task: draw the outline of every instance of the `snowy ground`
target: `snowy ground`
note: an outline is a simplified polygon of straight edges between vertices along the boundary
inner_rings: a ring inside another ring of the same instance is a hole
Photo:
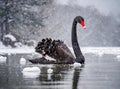
[[[12,48],[10,46],[6,47],[0,42],[0,54],[13,54],[26,53],[33,53],[34,51],[34,47],[30,47],[23,45],[20,46],[22,47]]]
[[[8,53],[15,54],[27,53],[31,53],[35,52],[34,49],[34,47],[26,47],[22,48],[24,47],[18,48],[11,48],[7,47],[9,48],[0,48],[0,54],[6,54],[6,53],[10,54]]]

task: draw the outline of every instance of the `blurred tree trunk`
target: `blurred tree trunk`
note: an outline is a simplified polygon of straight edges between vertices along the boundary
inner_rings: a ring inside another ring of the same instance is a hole
[[[3,23],[0,24],[1,30],[1,35],[0,40],[3,41],[4,31],[3,27]]]
[[[9,23],[9,7],[8,6],[9,4],[8,0],[5,0],[5,19],[4,23],[5,29],[5,34],[8,34],[10,32]]]
[[[6,17],[6,19],[4,23],[5,29],[5,34],[8,34],[10,31],[8,19],[8,17]]]

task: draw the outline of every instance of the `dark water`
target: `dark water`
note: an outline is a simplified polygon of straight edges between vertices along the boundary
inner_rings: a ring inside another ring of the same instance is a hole
[[[86,59],[86,62],[84,66],[78,67],[76,68],[72,65],[34,65],[28,62],[27,63],[26,65],[21,65],[19,64],[19,60],[21,57],[25,57],[28,55],[19,54],[13,55],[6,55],[8,59],[8,61],[4,63],[0,63],[0,89],[120,89],[120,62],[116,57],[116,55],[113,55],[105,54],[100,57],[98,55],[90,54],[84,54]],[[34,67],[32,66],[39,67],[41,71],[39,75],[40,76],[35,76],[32,78],[27,77],[23,76],[22,70],[25,68],[30,67]],[[53,71],[51,74],[47,73],[47,71],[50,67]]]

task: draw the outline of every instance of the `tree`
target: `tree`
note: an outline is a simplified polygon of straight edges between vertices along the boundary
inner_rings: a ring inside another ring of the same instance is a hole
[[[43,22],[42,22],[44,17],[42,15],[42,11],[41,7],[52,2],[51,0],[0,0],[0,26],[1,30],[0,28],[1,33],[0,36],[2,42],[3,40],[4,35],[8,34],[10,33],[12,29],[19,29],[24,30],[21,28],[25,27],[30,26],[38,27],[36,28],[43,26]]]

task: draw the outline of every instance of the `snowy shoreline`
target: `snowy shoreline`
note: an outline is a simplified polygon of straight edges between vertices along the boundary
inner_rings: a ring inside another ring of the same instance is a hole
[[[24,54],[22,53],[27,54],[34,53],[35,52],[34,47],[25,47],[23,48],[0,48],[0,54]]]
[[[90,53],[97,54],[95,53],[100,54],[120,54],[120,47],[81,47],[81,49],[84,54],[86,53]],[[26,54],[35,53],[35,51],[34,47],[23,47],[25,48],[21,47],[23,48],[0,48],[0,54],[10,54],[8,53],[13,54],[24,54],[22,53]],[[73,52],[72,48],[70,46],[71,51]]]

